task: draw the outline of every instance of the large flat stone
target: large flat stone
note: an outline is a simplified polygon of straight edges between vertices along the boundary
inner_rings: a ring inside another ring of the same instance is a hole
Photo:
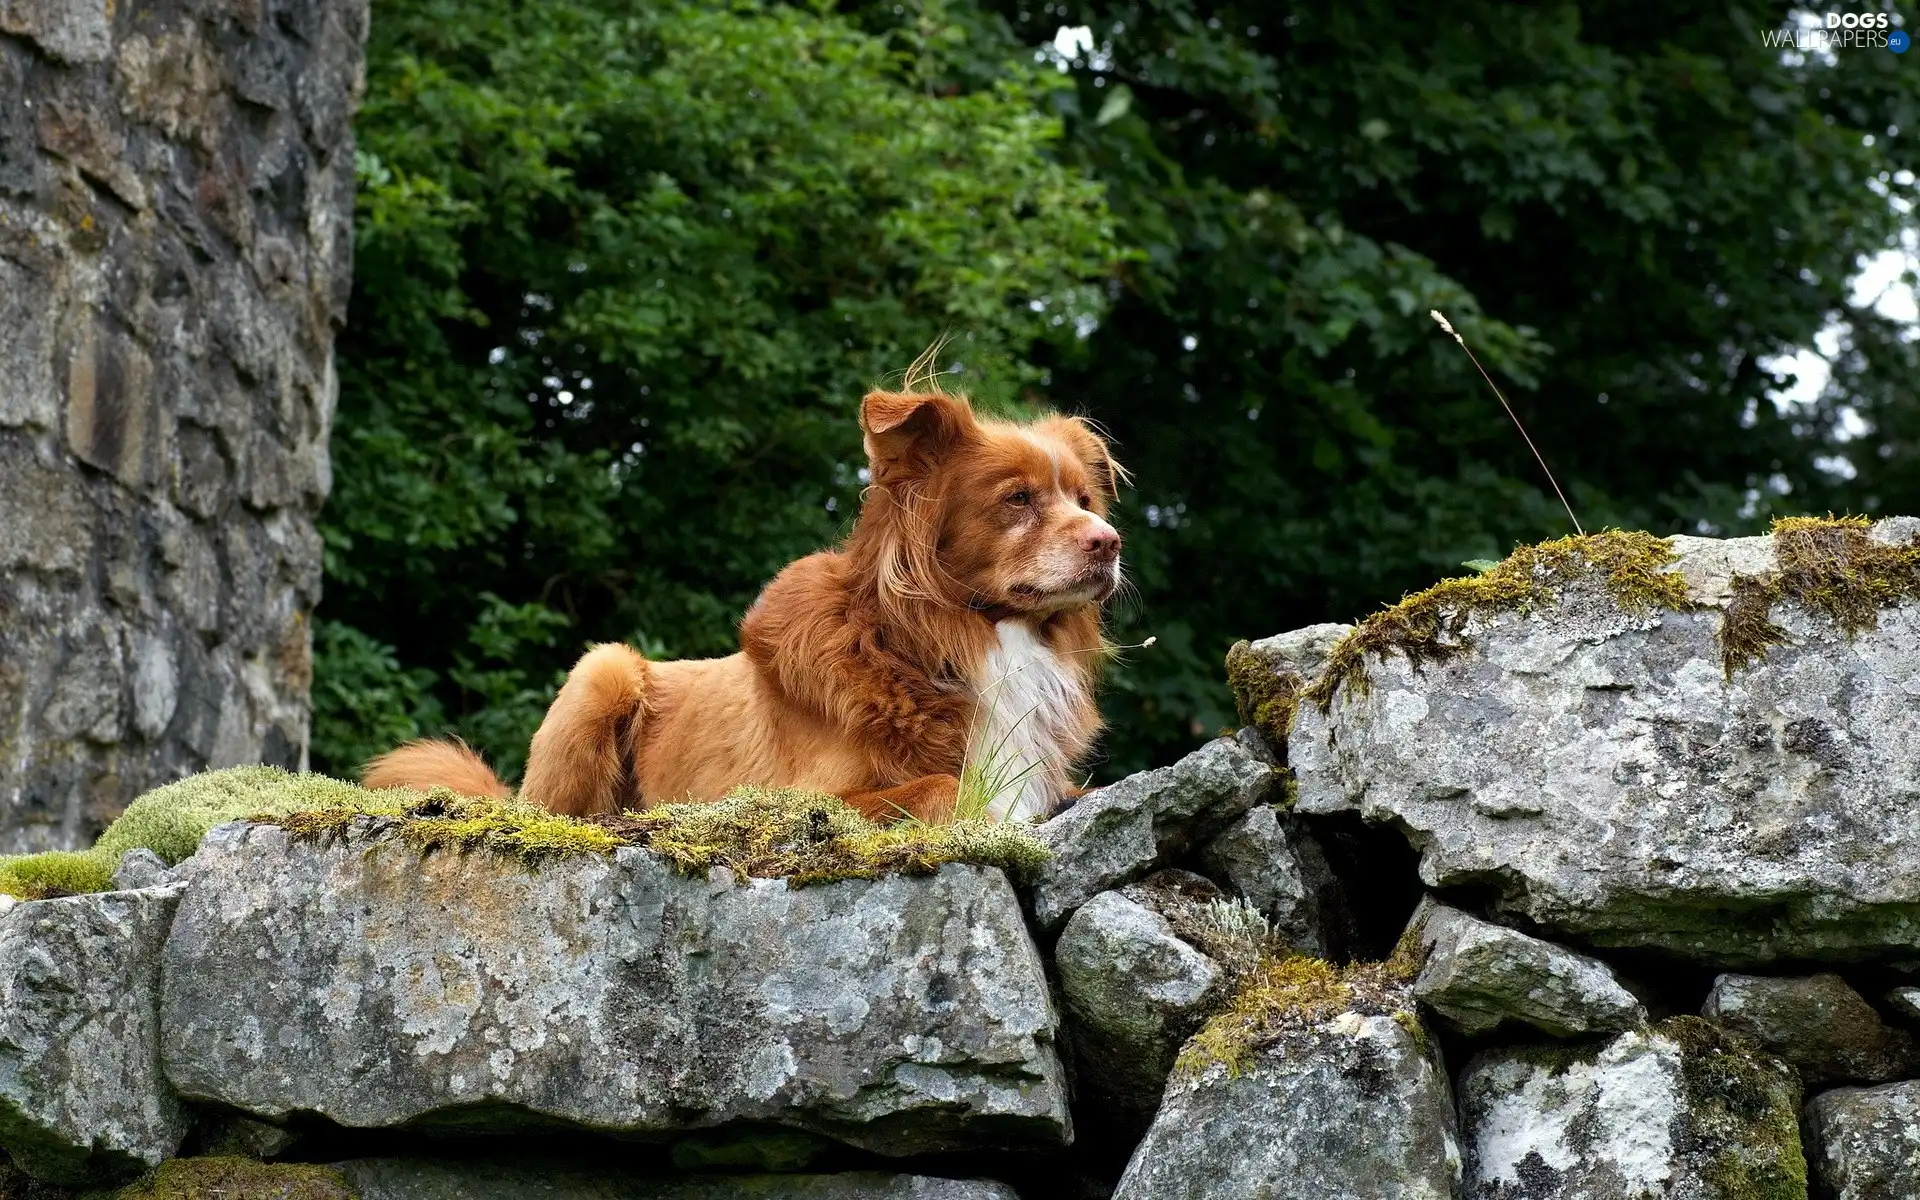
[[[166,1072],[182,1093],[275,1121],[311,1113],[350,1127],[424,1126],[479,1131],[563,1124],[643,1138],[749,1120],[798,1127],[885,1154],[1063,1144],[1070,1136],[1061,1067],[1053,1045],[1057,1017],[1013,891],[998,869],[950,865],[931,877],[849,881],[790,890],[783,881],[686,878],[643,849],[555,862],[536,870],[485,853],[420,855],[378,821],[362,820],[347,835],[319,845],[296,843],[279,827],[232,824],[215,829],[186,869],[191,885],[166,950],[162,1007]]]
[[[1850,639],[1832,622],[1782,600],[1772,614],[1790,640],[1727,677],[1717,636],[1733,576],[1772,567],[1772,539],[1675,539],[1677,565],[1703,610],[1630,615],[1594,579],[1567,586],[1555,600],[1465,623],[1456,654],[1416,669],[1398,653],[1367,658],[1368,688],[1341,687],[1327,712],[1303,702],[1288,747],[1302,812],[1357,811],[1404,828],[1422,854],[1421,873],[1428,885],[1494,891],[1499,909],[1531,919],[1545,932],[1603,946],[1649,948],[1728,968],[1793,958],[1835,962],[1912,955],[1920,942],[1920,605],[1907,603],[1880,611],[1877,626]],[[1877,537],[1906,540],[1911,521],[1877,526]]]
[[[112,1179],[156,1164],[177,1151],[191,1120],[161,1075],[156,1028],[161,947],[177,901],[177,887],[67,897],[13,905],[0,912],[0,1146],[27,1172],[40,1180],[70,1184]]]

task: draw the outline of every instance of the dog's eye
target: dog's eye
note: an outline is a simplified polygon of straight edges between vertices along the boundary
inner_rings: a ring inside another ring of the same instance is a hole
[[[1085,494],[1081,494],[1078,498],[1079,506],[1084,509],[1090,509],[1091,505],[1091,499],[1089,495]]]
[[[1018,507],[1025,507],[1031,503],[1031,494],[1025,490],[1018,490],[1005,497],[1005,503]]]

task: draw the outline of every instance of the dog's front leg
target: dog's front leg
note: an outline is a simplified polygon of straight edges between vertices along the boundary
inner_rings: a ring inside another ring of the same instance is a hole
[[[841,799],[871,820],[887,822],[909,818],[932,824],[952,821],[958,798],[959,781],[955,776],[942,774],[925,776],[891,788],[855,791],[843,794]]]
[[[574,667],[532,740],[521,796],[558,814],[578,816],[609,814],[640,805],[635,771],[650,665],[640,654],[623,644],[603,644],[590,649]]]

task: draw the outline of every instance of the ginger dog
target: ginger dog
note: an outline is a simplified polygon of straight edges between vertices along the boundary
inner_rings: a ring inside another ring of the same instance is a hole
[[[533,738],[521,796],[561,814],[588,816],[680,800],[712,800],[745,783],[809,788],[838,795],[868,817],[946,820],[953,815],[964,767],[989,763],[1002,787],[989,808],[994,817],[1044,818],[1070,789],[1069,773],[1101,727],[1091,693],[1103,650],[1100,605],[1120,582],[1120,537],[1105,517],[1124,475],[1100,436],[1078,418],[1054,416],[1023,424],[977,418],[964,396],[876,391],[865,396],[859,417],[872,479],[857,522],[842,546],[794,561],[769,584],[743,618],[739,652],[719,659],[652,662],[622,643],[594,646],[576,664]],[[505,796],[510,790],[465,746],[426,741],[404,745],[367,765],[366,786],[445,786],[467,794]]]

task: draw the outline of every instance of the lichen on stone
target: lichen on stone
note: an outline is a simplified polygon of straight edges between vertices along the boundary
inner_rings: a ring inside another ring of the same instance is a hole
[[[358,1194],[339,1172],[329,1167],[308,1164],[264,1163],[241,1157],[200,1157],[169,1160],[139,1180],[115,1192],[87,1193],[81,1200],[293,1200],[358,1200]]]
[[[1876,626],[1880,611],[1906,600],[1920,599],[1920,542],[1900,547],[1871,537],[1872,521],[1866,517],[1779,517],[1772,525],[1775,568],[1758,576],[1736,576],[1720,633],[1723,668],[1728,678],[1762,658],[1768,650],[1787,641],[1787,632],[1771,619],[1774,606],[1784,600],[1832,621],[1849,639]]]
[[[1610,530],[1520,547],[1501,563],[1471,577],[1446,579],[1366,618],[1335,646],[1321,671],[1302,693],[1326,713],[1343,685],[1364,697],[1368,686],[1366,656],[1399,652],[1416,667],[1448,659],[1461,651],[1461,636],[1470,619],[1511,611],[1524,612],[1555,600],[1572,584],[1597,579],[1611,599],[1630,615],[1641,616],[1663,610],[1678,611],[1692,607],[1684,579],[1666,569],[1679,558],[1670,541],[1645,532]]]
[[[1730,1200],[1802,1200],[1808,1193],[1807,1169],[1797,1124],[1801,1088],[1793,1069],[1767,1056],[1746,1038],[1695,1016],[1680,1016],[1660,1023],[1655,1029],[1681,1046],[1682,1085],[1686,1092],[1696,1152],[1704,1157],[1704,1171],[1717,1196]]]

